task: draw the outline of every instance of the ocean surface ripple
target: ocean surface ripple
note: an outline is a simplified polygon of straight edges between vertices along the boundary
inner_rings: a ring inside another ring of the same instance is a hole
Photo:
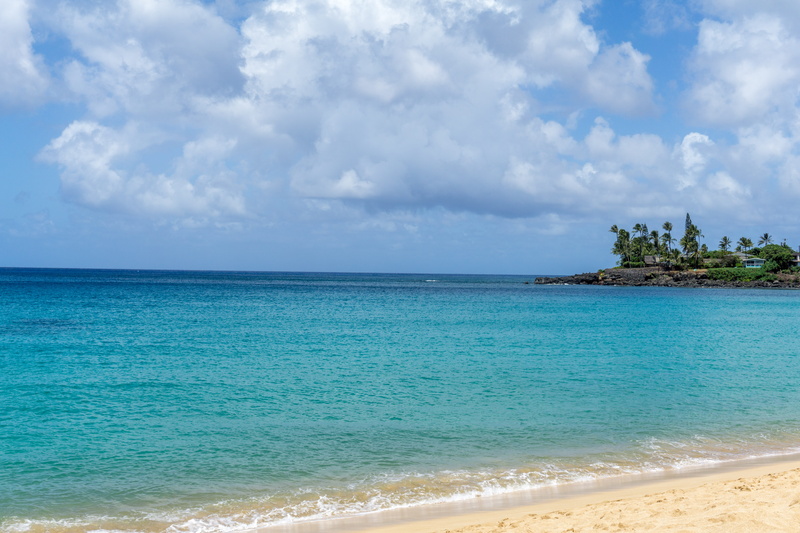
[[[673,471],[800,452],[800,367],[795,332],[800,316],[800,292],[531,285],[532,277],[496,276],[117,271],[0,269],[0,532],[127,532],[214,533],[369,513],[652,472]]]

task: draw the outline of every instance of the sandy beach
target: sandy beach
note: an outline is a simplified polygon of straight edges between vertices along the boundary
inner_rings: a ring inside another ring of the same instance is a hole
[[[473,533],[619,531],[729,532],[795,532],[800,530],[800,462],[792,461],[694,477],[681,477],[618,490],[606,491],[535,505],[442,518],[368,529],[372,533]]]

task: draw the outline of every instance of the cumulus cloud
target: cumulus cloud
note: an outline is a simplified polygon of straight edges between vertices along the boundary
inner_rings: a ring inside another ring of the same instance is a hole
[[[602,108],[621,113],[644,114],[654,111],[654,105],[652,101],[653,83],[647,71],[647,64],[650,58],[634,49],[630,43],[623,44],[606,48],[602,53],[598,55],[588,72],[585,87],[587,94]]]
[[[582,18],[585,11],[597,2],[564,0],[553,2],[531,2],[523,4],[513,11],[495,14],[494,32],[487,39],[491,48],[503,50],[509,41],[522,40],[524,45],[511,47],[516,54],[506,54],[523,67],[526,81],[538,87],[561,86],[578,94],[601,109],[618,113],[635,115],[653,112],[653,84],[646,67],[649,57],[636,50],[630,43],[610,44],[601,42],[592,26],[585,23]]]
[[[748,187],[742,185],[728,173],[723,171],[719,171],[708,177],[707,184],[707,188],[713,193],[712,201],[717,202],[721,201],[734,203],[736,205],[743,205],[750,195],[750,191]]]
[[[71,92],[86,101],[95,116],[103,117],[120,111],[154,119],[165,114],[184,114],[192,111],[193,99],[199,95],[223,95],[235,93],[243,81],[239,68],[239,36],[234,28],[202,6],[178,0],[119,0],[112,6],[61,4],[53,22],[79,54],[64,66],[63,78]]]
[[[233,177],[219,162],[235,146],[233,141],[213,138],[185,144],[181,156],[176,162],[173,175],[153,174],[144,171],[137,173],[125,170],[124,159],[131,157],[138,147],[131,140],[137,133],[133,127],[123,131],[117,131],[93,122],[78,121],[71,124],[43,150],[41,157],[46,161],[58,164],[62,170],[62,195],[69,201],[89,207],[137,214],[160,215],[188,215],[201,216],[244,215],[246,211],[243,197],[234,182]]]
[[[717,126],[742,126],[761,119],[766,115],[781,115],[794,110],[797,103],[797,88],[800,81],[800,42],[796,36],[788,31],[782,19],[765,13],[728,22],[705,20],[701,23],[698,44],[694,54],[692,66],[697,78],[688,96],[692,114],[705,123]]]
[[[714,142],[706,135],[695,132],[686,135],[683,139],[677,151],[683,168],[683,173],[678,187],[682,189],[697,183],[699,177],[705,170],[709,160],[708,153],[709,148],[714,146]]]
[[[3,5],[3,14],[0,18],[0,79],[0,106],[8,107],[20,105],[30,105],[38,102],[48,87],[48,77],[41,57],[33,52],[33,38],[28,18],[30,7],[27,0],[7,0]]]
[[[707,214],[724,213],[728,216],[734,216],[744,208],[748,208],[753,196],[751,187],[742,178],[753,178],[741,169],[731,165],[730,149],[721,148],[707,135],[695,132],[686,135],[673,151],[673,158],[681,169],[675,183],[676,191],[684,195],[686,205],[699,207]],[[727,165],[727,169],[719,170]]]
[[[626,116],[652,113],[654,86],[647,69],[649,58],[630,43],[605,43],[583,17],[594,0],[490,0],[414,2],[343,0],[276,0],[250,3],[250,14],[237,28],[208,5],[186,0],[120,0],[109,6],[78,2],[61,5],[50,25],[67,38],[76,53],[62,63],[60,74],[70,95],[86,104],[89,115],[72,123],[43,151],[43,158],[60,166],[64,199],[84,206],[154,216],[256,216],[264,198],[273,194],[326,202],[339,201],[374,211],[443,209],[515,217],[614,209],[626,204],[623,193],[640,191],[643,178],[661,181],[672,164],[670,151],[656,135],[615,135],[607,122],[598,123],[586,139],[576,139],[558,118],[542,118],[541,92],[556,91],[569,103],[563,120],[568,123],[581,111]],[[213,157],[199,165],[202,153]]]
[[[616,38],[618,28],[602,27],[611,0],[369,0],[75,0],[53,4],[35,0],[9,0],[0,23],[0,70],[6,82],[0,90],[0,106],[11,109],[52,98],[52,120],[64,121],[39,156],[59,171],[62,199],[81,207],[177,227],[239,224],[326,231],[336,224],[356,232],[386,231],[424,237],[426,226],[504,219],[501,227],[549,225],[545,233],[558,234],[585,220],[668,217],[696,209],[733,220],[745,213],[779,212],[800,196],[800,4],[783,0],[700,0],[689,3],[672,0],[643,0],[625,22],[643,24]],[[664,49],[644,49],[659,41]]]
[[[289,170],[293,190],[300,196],[368,201],[379,206],[420,207],[443,206],[449,209],[496,213],[511,216],[536,214],[555,201],[546,194],[559,188],[556,183],[579,167],[561,160],[577,143],[554,121],[540,121],[535,115],[535,93],[526,88],[561,86],[595,105],[622,113],[636,113],[651,108],[652,84],[646,70],[647,58],[627,43],[606,47],[580,18],[586,4],[574,1],[524,3],[474,2],[452,5],[380,2],[303,2],[286,0],[271,2],[243,24],[245,72],[249,101],[259,101],[254,110],[275,134],[290,138],[303,155]],[[520,198],[519,190],[506,188],[527,164],[555,183],[552,187],[524,188],[539,193]],[[577,203],[582,200],[561,194],[557,203]],[[287,109],[301,120],[286,121]],[[305,131],[297,131],[297,123],[305,124]],[[511,38],[501,38],[503,27]]]
[[[800,67],[800,6],[795,2],[772,0],[756,3],[737,0],[706,0],[700,4],[707,17],[700,24],[697,44],[690,59],[692,79],[685,101],[690,115],[697,125],[721,128],[729,132],[727,140],[710,151],[710,137],[687,139],[686,161],[695,161],[696,170],[687,169],[683,176],[683,184],[704,187],[708,197],[734,204],[742,200],[768,202],[770,211],[797,195],[794,166],[800,153]],[[757,204],[751,204],[751,209],[763,209]],[[772,196],[774,190],[779,190],[784,194]],[[714,168],[704,165],[713,160]]]

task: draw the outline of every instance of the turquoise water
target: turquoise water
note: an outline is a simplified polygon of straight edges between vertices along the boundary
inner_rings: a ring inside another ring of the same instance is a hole
[[[797,325],[800,320],[800,291],[547,286],[526,285],[527,277],[483,276],[103,271],[0,269],[0,531],[220,532],[463,499],[573,481],[682,468],[800,451],[800,367]]]

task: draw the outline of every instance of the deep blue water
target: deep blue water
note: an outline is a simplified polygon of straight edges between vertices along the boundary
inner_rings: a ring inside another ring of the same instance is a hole
[[[112,271],[0,269],[0,531],[226,531],[283,521],[336,516],[509,491],[551,483],[700,465],[800,450],[800,368],[797,327],[800,316],[800,291],[534,286],[531,277],[503,276]]]

